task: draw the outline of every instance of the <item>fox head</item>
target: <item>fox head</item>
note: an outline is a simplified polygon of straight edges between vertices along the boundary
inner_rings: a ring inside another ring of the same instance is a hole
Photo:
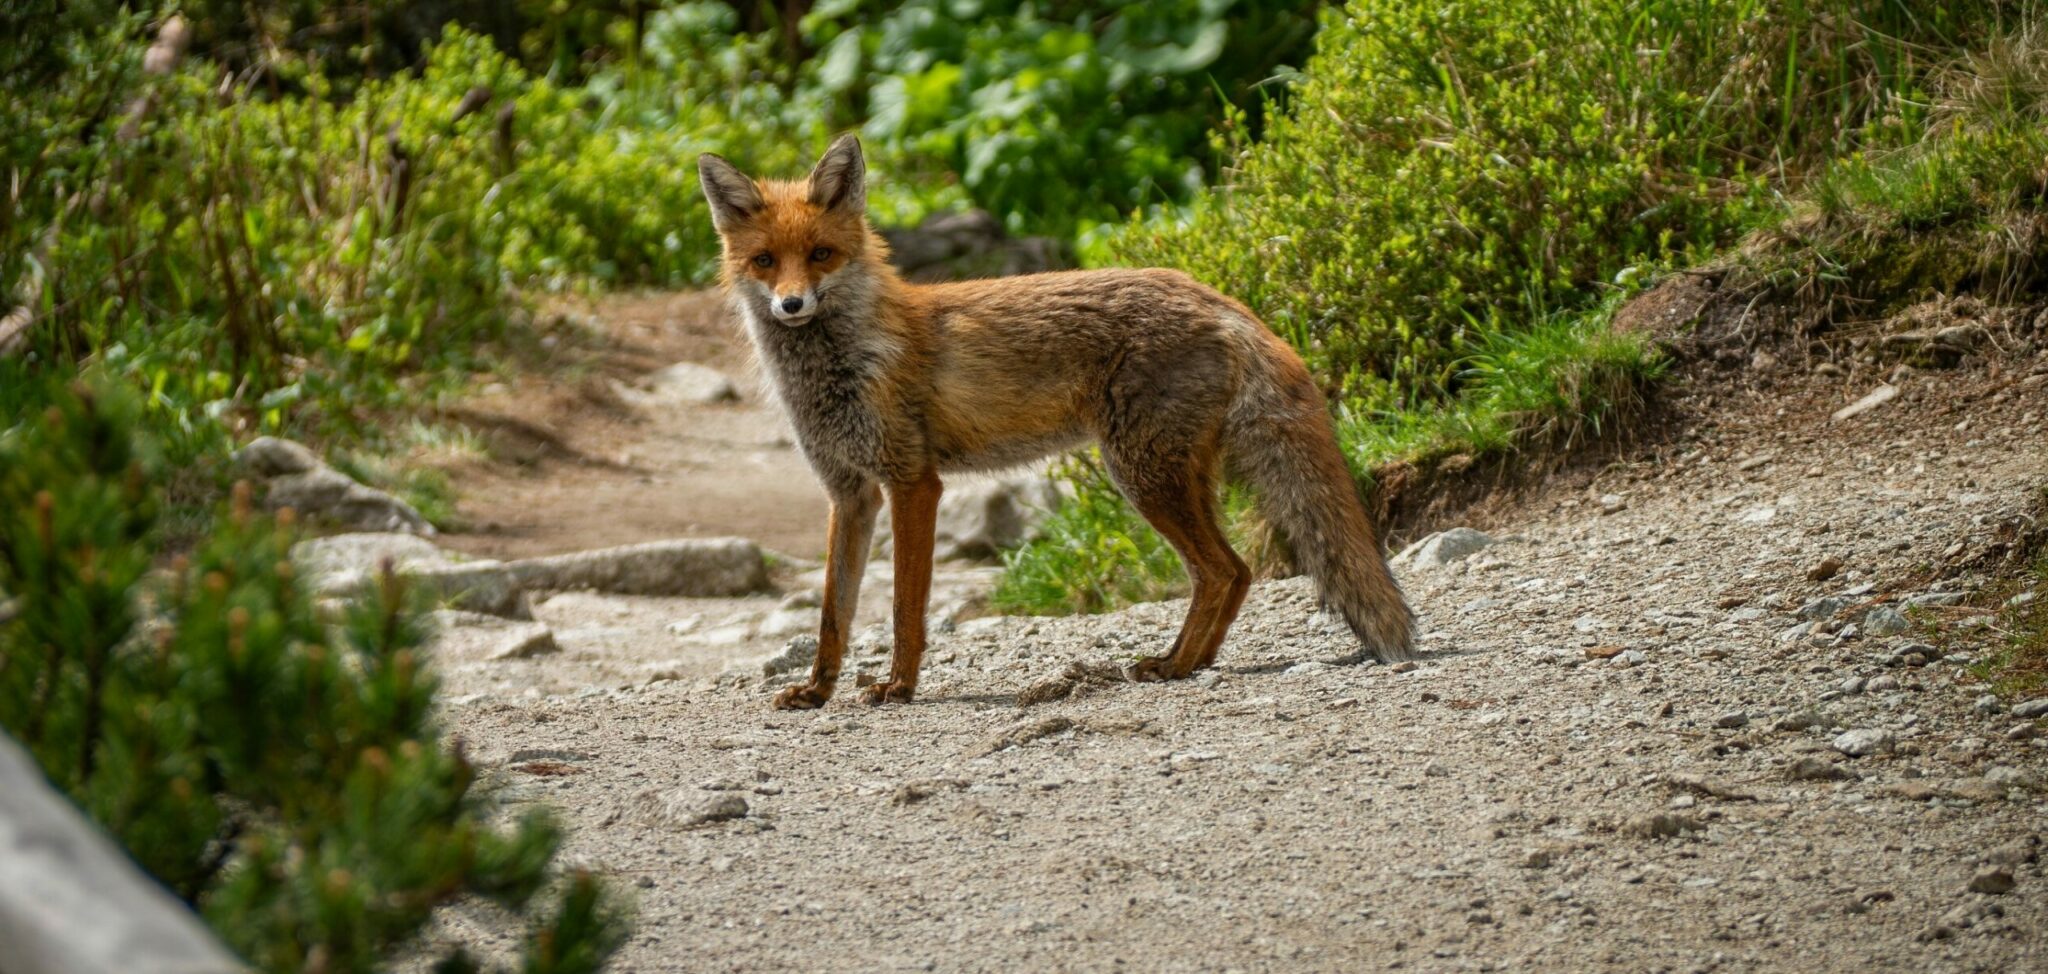
[[[700,180],[723,248],[723,278],[734,292],[785,326],[800,327],[832,307],[834,291],[883,246],[870,232],[866,220],[865,165],[859,140],[849,133],[835,140],[803,181],[754,180],[723,158],[709,152],[699,157]]]

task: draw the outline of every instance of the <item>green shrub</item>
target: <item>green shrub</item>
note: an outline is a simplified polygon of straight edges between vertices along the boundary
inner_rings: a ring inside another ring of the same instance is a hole
[[[1355,2],[1330,15],[1295,104],[1241,160],[1228,188],[1175,226],[1134,225],[1108,249],[1117,262],[1179,266],[1248,302],[1294,343],[1347,399],[1375,407],[1426,401],[1456,392],[1466,357],[1487,337],[1591,304],[1608,280],[1725,243],[1772,190],[1832,153],[1907,127],[1928,64],[1914,55],[1917,42],[1973,35],[1994,20],[1999,4],[1949,4],[1928,12],[1884,0],[1816,5],[1550,0],[1452,3]]]
[[[291,526],[250,514],[244,491],[191,552],[157,575],[160,450],[137,430],[142,407],[116,385],[94,393],[53,395],[46,414],[13,428],[0,441],[0,588],[13,597],[12,616],[0,624],[0,726],[23,743],[49,776],[171,890],[195,905],[241,956],[268,971],[371,971],[412,940],[436,907],[464,894],[487,897],[534,920],[527,970],[594,971],[622,936],[614,909],[587,876],[573,877],[550,911],[540,906],[559,832],[542,814],[529,815],[507,833],[484,827],[468,764],[443,742],[431,713],[436,682],[421,657],[419,620],[395,578],[336,626],[321,617],[290,571]]]
[[[1648,347],[1607,332],[1614,303],[1662,268],[1703,257],[1779,211],[1776,199],[1841,153],[1902,144],[1923,132],[1934,78],[1962,47],[1993,35],[2007,6],[1992,1],[1926,6],[1886,0],[1838,0],[1809,4],[1516,0],[1506,3],[1356,0],[1327,14],[1306,82],[1219,188],[1183,211],[1136,221],[1088,252],[1093,262],[1179,267],[1247,302],[1298,349],[1332,392],[1340,437],[1355,471],[1447,453],[1478,454],[1567,442],[1615,421],[1660,363]],[[1099,524],[1125,555],[1088,564],[1088,577],[1061,577],[1075,550],[1095,550],[1086,533],[1038,540],[1008,559],[1019,610],[1107,604],[1093,593],[1161,583],[1135,518],[1065,511],[1058,524]],[[1929,180],[1927,209],[1953,208],[1959,187]],[[2015,130],[2012,159],[2030,151]]]
[[[309,413],[345,427],[366,410],[405,400],[432,383],[412,378],[425,368],[469,368],[504,327],[508,296],[497,244],[502,234],[476,203],[487,192],[489,165],[487,119],[447,121],[461,93],[426,83],[378,82],[347,102],[314,97],[274,101],[222,83],[203,61],[169,77],[145,78],[133,69],[138,45],[120,30],[78,38],[74,63],[47,104],[10,89],[10,101],[32,107],[5,124],[7,153],[27,176],[19,189],[20,219],[5,229],[4,250],[34,256],[13,283],[16,294],[40,290],[23,356],[54,370],[94,361],[149,390],[152,408],[182,417],[175,425],[197,428],[200,417],[271,429]],[[146,104],[129,138],[94,118],[92,104]],[[317,74],[299,79],[319,91]]]

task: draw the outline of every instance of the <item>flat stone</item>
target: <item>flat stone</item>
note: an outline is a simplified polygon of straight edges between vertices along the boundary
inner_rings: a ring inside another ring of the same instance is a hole
[[[1978,870],[1973,876],[1967,888],[1972,892],[1993,895],[2002,895],[2011,892],[2017,885],[2012,871],[2001,867],[1993,866]]]
[[[514,619],[531,619],[531,603],[503,563],[487,560],[465,561],[416,537],[388,531],[338,535],[301,542],[292,548],[291,559],[318,597],[359,600],[375,592],[386,560],[405,582],[446,607]]]
[[[1831,618],[1854,603],[1852,599],[1840,596],[1829,596],[1812,600],[1804,604],[1796,611],[1795,616],[1799,619],[1807,621],[1821,621]]]
[[[459,563],[461,559],[439,548],[430,541],[414,534],[395,532],[356,532],[300,541],[291,548],[290,557],[300,576],[317,589],[344,582],[354,585],[352,576],[377,573],[388,560],[393,569],[402,573],[428,567],[440,567]]]
[[[1855,773],[1823,758],[1808,755],[1797,759],[1787,768],[1787,777],[1795,781],[1833,781],[1852,780],[1857,777]]]
[[[551,629],[541,623],[528,623],[515,626],[503,636],[498,645],[488,658],[494,661],[522,660],[559,653],[561,649]]]
[[[1864,614],[1860,624],[1865,632],[1875,635],[1888,635],[1903,632],[1910,628],[1911,623],[1898,609],[1888,606],[1876,606]]]
[[[749,540],[738,538],[667,540],[509,562],[504,567],[520,587],[533,590],[592,590],[617,594],[693,597],[730,597],[762,591],[768,587],[766,565],[759,547]]]
[[[1895,739],[1889,731],[1865,728],[1846,731],[1835,738],[1831,745],[1839,752],[1854,757],[1862,757],[1891,751],[1895,746]]]
[[[1984,770],[1983,779],[1988,786],[2001,789],[2025,789],[2030,790],[2036,787],[2037,781],[2033,776],[2019,769],[2005,765],[1996,765]]]
[[[263,504],[270,510],[290,509],[309,519],[359,531],[397,531],[432,536],[435,532],[430,523],[405,501],[361,484],[339,471],[324,466],[302,472],[284,474],[268,480],[263,495]]]
[[[532,618],[531,602],[505,564],[493,561],[479,561],[439,566],[428,566],[402,574],[407,581],[422,588],[436,601],[453,608],[523,620]],[[365,584],[376,584],[372,578]]]
[[[745,817],[751,809],[744,797],[728,792],[714,793],[708,798],[697,789],[680,788],[642,792],[613,815],[651,826],[687,829]]]
[[[2038,698],[2023,702],[2012,707],[2011,712],[2014,717],[2030,719],[2048,716],[2048,698]]]
[[[1836,422],[1849,419],[1875,408],[1895,398],[1899,391],[1896,386],[1888,383],[1880,385],[1859,399],[1833,412],[1831,419]]]

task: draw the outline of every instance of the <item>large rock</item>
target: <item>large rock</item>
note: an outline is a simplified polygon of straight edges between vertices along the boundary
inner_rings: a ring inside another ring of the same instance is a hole
[[[1468,558],[1479,551],[1495,543],[1493,538],[1479,531],[1464,527],[1459,527],[1432,534],[1410,545],[1392,559],[1393,565],[1420,568],[1440,568]]]
[[[509,562],[505,567],[520,588],[531,590],[594,590],[619,594],[695,597],[730,597],[762,591],[768,587],[766,564],[759,547],[745,538],[669,540]]]
[[[425,567],[404,574],[406,579],[426,592],[435,600],[452,608],[521,620],[533,618],[530,598],[506,563],[488,560],[481,560],[441,566]]]
[[[271,478],[290,474],[305,473],[325,466],[310,449],[294,441],[262,435],[235,452],[233,459],[238,468],[246,474],[263,478]]]
[[[1892,751],[1895,747],[1895,740],[1892,734],[1885,730],[1873,728],[1859,728],[1845,731],[1833,739],[1832,744],[1837,751],[1852,757],[1863,757]]]
[[[360,483],[325,464],[304,445],[273,437],[259,437],[236,452],[234,459],[238,470],[261,484],[264,505],[273,510],[290,508],[305,518],[355,531],[404,532],[430,537],[436,532],[429,522],[405,501]]]
[[[27,752],[0,733],[0,875],[0,970],[21,974],[152,971],[182,974],[231,974],[246,970],[214,937],[188,907],[142,871],[126,853],[50,784]]]
[[[1063,499],[1062,487],[1040,469],[987,480],[968,480],[946,486],[937,515],[934,550],[936,559],[995,559],[1003,549],[1014,548],[1036,537],[1044,521]],[[893,549],[892,523],[886,510],[876,533],[881,539],[878,550],[886,553]]]
[[[910,278],[926,281],[1003,276],[1040,272],[1072,266],[1060,242],[1050,237],[1011,238],[998,220],[984,209],[970,211],[932,216],[916,227],[887,229],[881,232],[890,245],[892,263]]]
[[[293,562],[318,595],[351,599],[369,593],[387,562],[413,585],[448,607],[514,619],[532,619],[529,591],[592,590],[616,594],[697,597],[730,597],[762,591],[768,587],[766,564],[759,547],[744,539],[671,540],[509,562],[464,559],[416,537],[393,533],[346,534],[302,542],[293,549]]]

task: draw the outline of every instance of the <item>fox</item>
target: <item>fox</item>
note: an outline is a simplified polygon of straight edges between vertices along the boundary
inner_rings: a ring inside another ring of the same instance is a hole
[[[890,265],[887,244],[867,221],[867,165],[857,136],[837,137],[802,180],[754,179],[716,153],[698,158],[700,182],[721,246],[721,281],[770,391],[788,417],[798,447],[829,497],[826,568],[816,657],[807,682],[782,688],[771,701],[776,709],[820,708],[835,692],[877,516],[886,493],[894,528],[893,652],[888,677],[863,688],[866,704],[912,702],[927,641],[926,621],[942,475],[1003,469],[1094,442],[1117,490],[1177,552],[1190,582],[1190,604],[1177,638],[1163,654],[1138,658],[1126,671],[1134,681],[1183,679],[1212,664],[1251,587],[1253,572],[1231,546],[1220,524],[1218,489],[1225,476],[1252,486],[1263,515],[1368,653],[1386,662],[1413,655],[1412,618],[1339,447],[1323,394],[1299,355],[1243,304],[1178,271],[1165,269],[1076,270],[932,284],[909,283]]]

